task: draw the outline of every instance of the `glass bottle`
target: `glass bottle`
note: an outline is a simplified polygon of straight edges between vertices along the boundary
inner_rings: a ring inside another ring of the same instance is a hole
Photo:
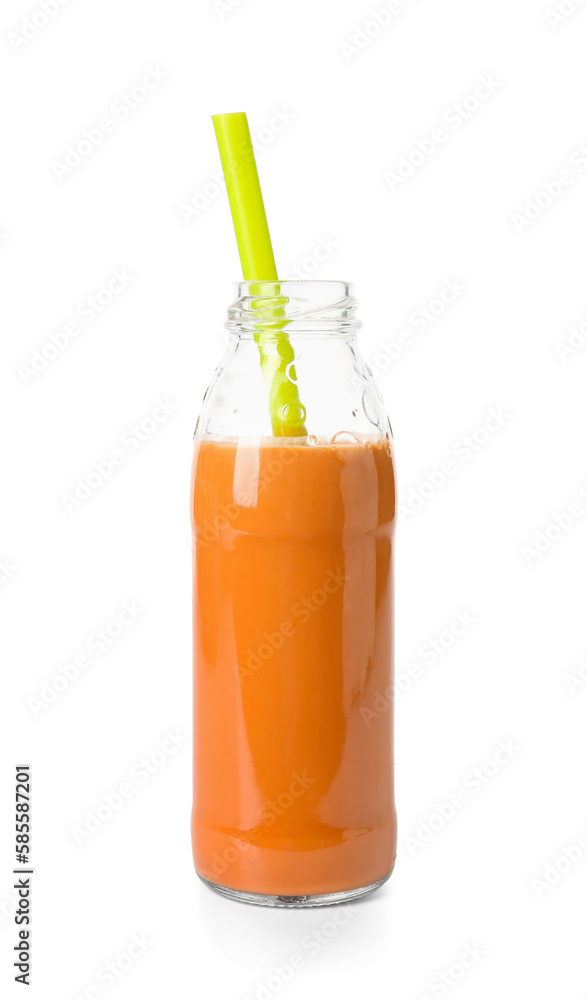
[[[228,314],[229,344],[206,394],[195,432],[191,506],[194,553],[194,798],[192,836],[196,871],[205,882],[229,897],[274,906],[318,905],[354,899],[380,886],[391,874],[397,849],[392,752],[393,540],[395,524],[395,481],[391,431],[379,392],[358,351],[356,307],[352,284],[332,281],[240,282]],[[291,436],[275,436],[259,354],[282,353],[285,332],[295,361],[288,363],[286,376],[297,388],[299,414],[288,414]],[[277,295],[281,305],[279,325],[263,318]]]

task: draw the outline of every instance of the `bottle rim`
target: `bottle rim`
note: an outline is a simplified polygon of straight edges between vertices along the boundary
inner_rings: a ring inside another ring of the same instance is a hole
[[[252,335],[277,336],[281,333],[294,334],[313,333],[353,336],[361,325],[356,315],[357,301],[352,283],[346,281],[285,279],[267,281],[241,281],[234,284],[235,300],[228,310],[228,318],[225,325],[229,332],[241,335]]]

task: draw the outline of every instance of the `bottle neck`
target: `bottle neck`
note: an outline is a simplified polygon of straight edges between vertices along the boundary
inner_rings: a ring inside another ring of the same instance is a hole
[[[303,430],[308,442],[354,440],[389,439],[389,425],[378,389],[360,354],[357,342],[358,321],[352,284],[342,282],[307,281],[243,282],[236,286],[236,298],[229,310],[227,326],[230,336],[226,353],[207,392],[202,409],[198,434],[218,440],[252,440],[282,437],[282,425]],[[281,426],[276,431],[276,413]]]

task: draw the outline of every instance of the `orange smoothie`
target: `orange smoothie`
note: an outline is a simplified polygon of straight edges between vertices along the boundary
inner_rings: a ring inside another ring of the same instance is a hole
[[[194,540],[194,797],[192,836],[196,872],[215,884],[250,893],[291,896],[333,893],[369,885],[390,874],[396,854],[396,823],[393,792],[392,709],[372,710],[389,698],[392,680],[393,535],[395,522],[394,462],[389,439],[336,435],[332,442],[300,443],[300,439],[196,440],[194,459],[191,509]]]

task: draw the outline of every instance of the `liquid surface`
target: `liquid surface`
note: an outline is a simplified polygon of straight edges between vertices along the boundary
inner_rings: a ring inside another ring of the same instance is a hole
[[[392,548],[395,513],[394,466],[388,440],[337,438],[334,443],[243,442],[197,440],[194,453],[192,507],[195,556],[194,581],[194,801],[192,835],[196,870],[212,882],[244,891],[280,895],[297,895],[334,892],[369,884],[390,873],[395,859],[396,837],[392,761]]]

